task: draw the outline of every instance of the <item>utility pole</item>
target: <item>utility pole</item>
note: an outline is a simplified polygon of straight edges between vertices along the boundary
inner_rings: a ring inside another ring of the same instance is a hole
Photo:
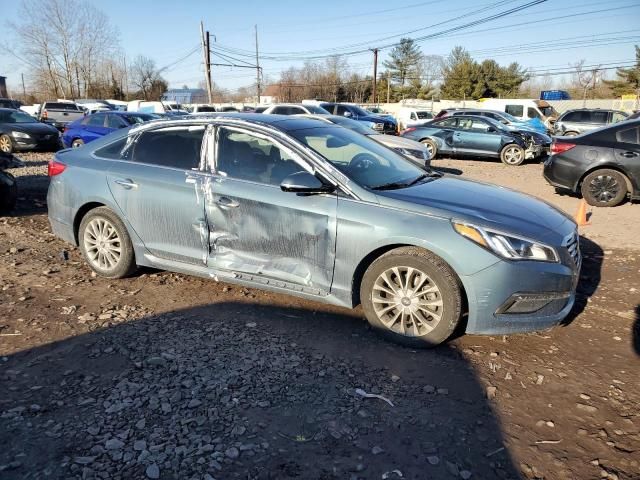
[[[21,77],[22,81],[23,97],[23,101],[27,102],[26,101],[26,91],[24,79],[24,75],[22,72]]]
[[[203,23],[201,20],[200,27],[201,39],[203,50],[203,57],[205,72],[205,82],[207,89],[208,96],[208,100],[209,104],[213,103],[212,100],[212,90],[210,68],[210,51],[208,39],[205,35]]]
[[[257,103],[259,106],[261,99],[261,85],[260,72],[259,59],[258,40],[258,36],[257,25],[258,24],[254,25],[255,31],[255,37],[256,59],[256,73],[257,95]]]
[[[387,75],[387,104],[391,103],[390,102],[390,88],[391,76],[391,72],[389,71]]]
[[[373,72],[373,86],[372,101],[375,105],[376,104],[377,84],[377,74],[378,52],[378,48],[373,48],[375,49],[372,49],[374,55]]]

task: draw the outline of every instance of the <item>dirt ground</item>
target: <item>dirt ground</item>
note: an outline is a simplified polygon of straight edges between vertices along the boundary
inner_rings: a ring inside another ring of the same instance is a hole
[[[112,281],[94,277],[77,250],[52,237],[46,218],[45,155],[24,155],[30,166],[18,172],[22,194],[17,214],[0,220],[0,479],[232,479],[482,479],[505,478],[583,479],[640,479],[640,275],[639,204],[595,211],[582,239],[584,262],[577,305],[565,325],[539,333],[501,337],[461,336],[434,350],[416,351],[385,342],[369,329],[360,312],[166,272],[144,270],[129,279]],[[464,176],[506,185],[540,196],[573,213],[577,199],[556,196],[540,176],[540,164],[514,168],[491,163],[439,159],[434,164]],[[357,389],[389,399],[360,397]]]

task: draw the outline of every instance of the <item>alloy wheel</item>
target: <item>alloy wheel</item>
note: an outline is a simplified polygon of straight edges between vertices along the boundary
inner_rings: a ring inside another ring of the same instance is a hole
[[[606,203],[618,195],[620,187],[619,183],[614,177],[607,175],[599,175],[592,179],[589,185],[589,190],[593,197],[599,202]]]
[[[378,318],[389,330],[402,335],[413,337],[421,337],[432,331],[439,323],[443,314],[443,299],[439,288],[427,274],[416,268],[399,266],[386,270],[377,277],[373,287],[372,298],[373,308]]]
[[[121,257],[122,251],[121,239],[115,227],[107,219],[98,217],[90,221],[87,225],[85,229],[83,238],[84,246],[89,262],[94,266],[104,271],[109,271],[113,270],[117,267]]]
[[[505,162],[509,164],[519,164],[522,160],[522,151],[520,148],[511,146],[513,147],[508,147],[505,151],[504,156]]]
[[[0,135],[0,150],[4,153],[11,153],[12,151],[12,146],[10,138],[6,135],[2,135],[1,137]]]
[[[431,158],[433,158],[434,150],[433,144],[430,142],[423,142],[423,144],[427,150]]]

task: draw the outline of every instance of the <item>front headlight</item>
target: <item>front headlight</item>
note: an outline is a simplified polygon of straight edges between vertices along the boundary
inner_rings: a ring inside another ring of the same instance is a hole
[[[503,258],[510,260],[531,260],[549,262],[559,262],[559,256],[554,248],[539,242],[525,238],[488,229],[465,223],[452,222],[455,231],[486,249],[489,250]]]
[[[375,122],[365,122],[366,126],[369,128],[374,129],[376,125],[376,123]]]
[[[14,138],[18,138],[27,139],[32,138],[27,133],[16,131],[12,131],[11,134]]]

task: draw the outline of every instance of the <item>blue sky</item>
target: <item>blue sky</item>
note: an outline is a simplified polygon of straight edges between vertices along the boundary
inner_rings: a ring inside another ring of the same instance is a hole
[[[417,30],[412,37],[434,33],[527,3],[532,0],[396,0],[341,1],[331,0],[303,2],[239,0],[235,1],[171,0],[89,0],[108,15],[120,31],[121,44],[129,58],[142,54],[152,57],[160,67],[171,64],[191,52],[199,44],[199,20],[217,38],[213,45],[240,50],[235,57],[251,63],[250,52],[254,51],[254,24],[258,25],[260,52],[273,57],[289,57],[297,53],[318,50],[318,54],[328,54],[330,48],[350,52],[380,46],[399,40],[401,33]],[[606,68],[634,60],[633,43],[640,44],[640,1],[636,0],[548,0],[543,3],[505,17],[438,38],[428,39],[420,43],[423,53],[446,55],[455,45],[463,45],[478,60],[493,58],[502,64],[516,61],[539,72],[549,69],[557,73],[578,60],[585,59],[587,65],[603,64]],[[196,85],[203,75],[201,50],[163,71],[171,86]],[[223,67],[213,67],[214,82],[231,89],[250,84],[255,78],[254,70]],[[0,74],[9,75],[10,85],[17,85],[20,72],[28,70],[17,60],[6,55],[0,58]],[[268,78],[277,79],[281,70],[302,64],[300,60],[281,61],[263,59],[261,63]],[[346,58],[354,70],[364,75],[372,72],[372,54],[366,51]],[[19,0],[0,0],[0,9],[7,20],[15,19]],[[5,41],[8,30],[1,25],[0,40]],[[388,47],[380,52],[380,61],[384,60],[389,51]],[[214,56],[214,60],[224,64],[227,60]]]

